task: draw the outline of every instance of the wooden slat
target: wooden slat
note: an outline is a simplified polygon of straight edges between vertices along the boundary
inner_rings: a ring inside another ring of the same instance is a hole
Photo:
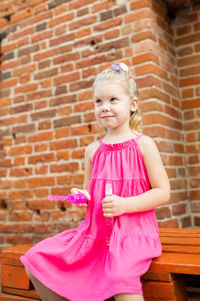
[[[168,233],[173,235],[176,234],[181,234],[185,233],[194,234],[200,234],[200,229],[198,228],[182,228],[184,229],[180,228],[159,228],[159,233],[161,237],[164,234]]]
[[[179,253],[179,254],[183,253],[194,254],[200,254],[200,249],[199,247],[187,245],[187,246],[176,245],[172,245],[162,244],[162,248],[163,252]]]
[[[38,301],[38,299],[33,298],[35,299],[33,299],[29,297],[27,297],[29,298],[20,296],[12,295],[0,292],[0,300],[3,301]]]
[[[24,289],[29,289],[30,287],[30,281],[26,274],[24,267],[19,267],[7,265],[2,265],[1,268],[1,285],[4,286],[15,288]]]
[[[200,254],[188,254],[170,253],[166,253],[164,252],[161,257],[154,259],[150,267],[150,270],[155,271],[159,271],[175,273],[180,274],[187,274],[200,275]]]
[[[185,286],[183,281],[179,279],[180,280],[176,280],[169,282],[149,281],[143,281],[144,300],[148,300],[149,297],[150,299],[151,300],[160,300],[167,301],[171,300],[176,301],[187,301],[186,287]]]
[[[175,236],[177,237],[160,237],[161,243],[165,244],[169,244],[184,245],[191,245],[200,246],[200,237],[196,238],[197,237],[189,237],[191,238],[183,237],[179,237]]]
[[[38,295],[38,294],[35,289],[25,290],[19,289],[6,287],[2,287],[2,292],[13,295],[17,295],[25,297],[28,297],[32,299],[33,298],[38,300],[42,300],[41,299]]]
[[[151,280],[155,281],[155,280],[157,281],[170,282],[175,279],[176,279],[176,275],[170,274],[172,273],[164,272],[155,271],[147,270],[149,271],[145,273],[142,277],[143,280]]]

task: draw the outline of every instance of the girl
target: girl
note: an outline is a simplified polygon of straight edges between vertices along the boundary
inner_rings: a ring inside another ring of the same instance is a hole
[[[155,208],[169,201],[170,189],[168,179],[157,148],[152,139],[140,133],[140,117],[135,80],[125,64],[115,63],[111,69],[107,69],[98,75],[93,86],[96,119],[100,125],[107,129],[107,133],[103,139],[93,143],[86,148],[85,157],[85,171],[84,190],[72,189],[73,193],[83,192],[87,199],[87,214],[85,219],[78,228],[65,231],[38,243],[25,254],[21,259],[27,270],[27,273],[43,300],[53,301],[62,300],[83,301],[102,301],[113,296],[116,301],[139,301],[143,300],[140,277],[147,271],[153,258],[161,255],[161,247],[155,213]],[[109,184],[110,192],[106,193],[107,184]]]

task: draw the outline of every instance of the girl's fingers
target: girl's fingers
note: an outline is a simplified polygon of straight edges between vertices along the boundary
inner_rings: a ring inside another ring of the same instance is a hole
[[[86,195],[84,196],[88,199],[86,200],[91,200],[91,196],[90,195],[87,191],[88,190],[83,190],[76,188],[72,188],[71,191],[71,193],[77,194],[78,193],[82,193],[84,195]]]
[[[91,197],[89,193],[85,190],[80,190],[80,192],[84,195],[85,195],[88,200],[91,200]]]

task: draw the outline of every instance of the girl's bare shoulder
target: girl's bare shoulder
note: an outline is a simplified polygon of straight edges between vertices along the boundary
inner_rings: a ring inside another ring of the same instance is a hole
[[[147,153],[151,151],[153,151],[157,150],[157,147],[155,143],[151,137],[144,135],[138,140],[138,144],[141,152],[143,156]]]
[[[99,141],[96,141],[92,143],[87,146],[85,151],[86,155],[89,159],[91,162],[93,157],[93,156],[100,144],[99,145]]]

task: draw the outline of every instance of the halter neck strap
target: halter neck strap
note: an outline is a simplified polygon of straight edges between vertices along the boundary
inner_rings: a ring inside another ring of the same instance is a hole
[[[138,135],[135,139],[135,141],[137,141],[143,136],[145,135],[141,133],[141,134]]]

